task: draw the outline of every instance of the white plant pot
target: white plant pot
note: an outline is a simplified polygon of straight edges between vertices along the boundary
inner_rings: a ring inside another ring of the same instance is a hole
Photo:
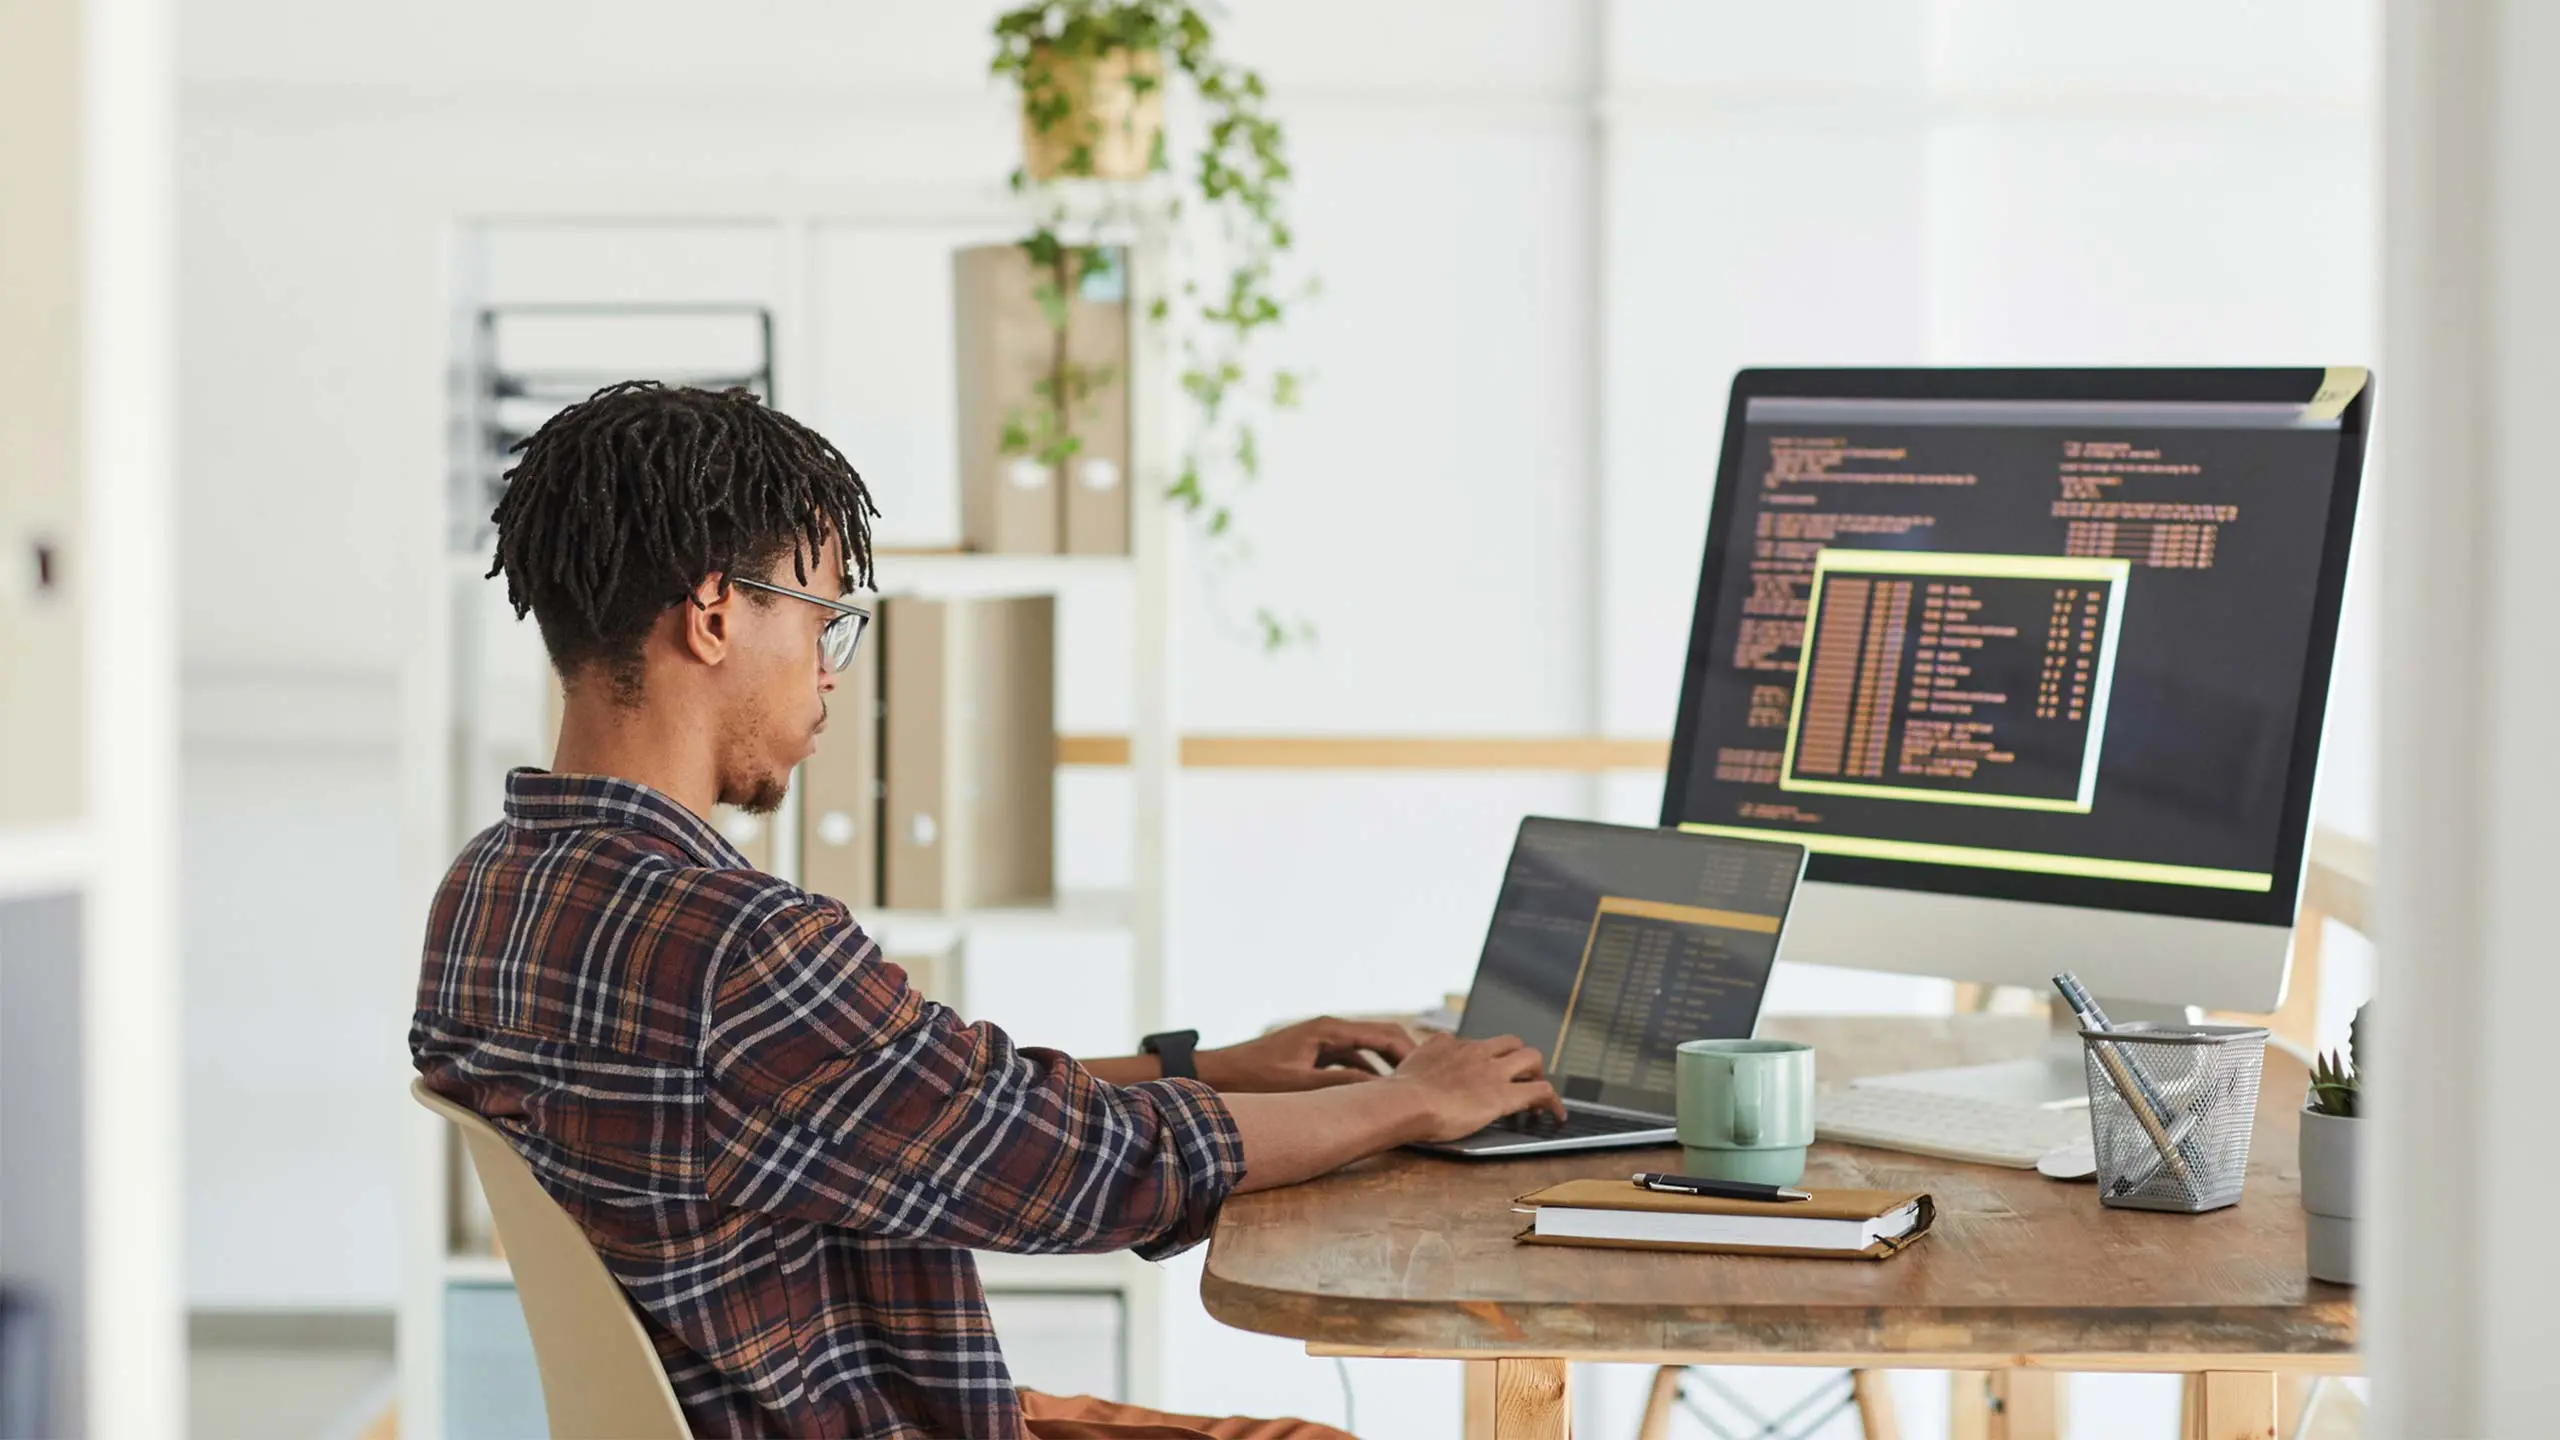
[[[2306,1106],[2301,1116],[2299,1160],[2302,1198],[2306,1213],[2306,1269],[2313,1278],[2343,1284],[2355,1284],[2355,1222],[2359,1207],[2357,1176],[2362,1119],[2321,1114]]]

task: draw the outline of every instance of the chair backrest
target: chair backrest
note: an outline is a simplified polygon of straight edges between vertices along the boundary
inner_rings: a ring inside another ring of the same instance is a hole
[[[532,1335],[552,1440],[690,1440],[690,1431],[654,1346],[625,1293],[570,1215],[550,1197],[505,1136],[485,1119],[413,1080],[411,1088],[416,1100],[458,1127],[479,1178]]]

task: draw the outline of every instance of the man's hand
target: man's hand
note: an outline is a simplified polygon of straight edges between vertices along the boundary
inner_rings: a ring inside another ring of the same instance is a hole
[[[1564,1105],[1544,1076],[1542,1056],[1515,1036],[1472,1041],[1437,1034],[1414,1049],[1400,1065],[1391,1084],[1417,1087],[1424,1111],[1423,1132],[1414,1138],[1427,1141],[1455,1140],[1506,1116],[1535,1107],[1562,1118]]]
[[[1349,1021],[1324,1017],[1294,1024],[1241,1044],[1196,1052],[1195,1065],[1200,1079],[1222,1093],[1270,1093],[1312,1090],[1378,1079],[1353,1052],[1367,1048],[1399,1066],[1416,1048],[1403,1028],[1391,1023]]]
[[[1238,1191],[1251,1192],[1299,1182],[1403,1143],[1457,1139],[1509,1114],[1540,1107],[1562,1116],[1562,1104],[1544,1077],[1541,1056],[1513,1036],[1472,1042],[1437,1034],[1417,1046],[1395,1045],[1404,1054],[1395,1075],[1378,1084],[1324,1081],[1321,1092],[1283,1095],[1232,1094],[1226,1101],[1242,1140],[1246,1169]],[[1267,1038],[1276,1041],[1293,1031],[1334,1026],[1354,1044],[1364,1043],[1366,1027],[1326,1019]],[[1382,1053],[1391,1053],[1386,1045],[1370,1044]],[[1203,1078],[1211,1074],[1203,1053]]]

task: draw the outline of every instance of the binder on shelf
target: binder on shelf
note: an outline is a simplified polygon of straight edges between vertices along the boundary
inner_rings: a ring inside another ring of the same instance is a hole
[[[805,890],[833,897],[856,911],[880,905],[880,693],[878,669],[881,646],[875,641],[860,647],[849,670],[839,675],[829,706],[828,727],[800,773],[801,807],[800,883]]]
[[[1052,366],[1054,334],[1035,302],[1030,260],[1017,245],[966,247],[954,253],[954,289],[957,440],[964,545],[971,550],[993,553],[1055,553],[1059,547],[1059,504],[1054,471],[1029,457],[1004,454],[1002,438],[1009,417],[1038,403],[1035,387]]]
[[[1105,379],[1077,408],[1072,426],[1080,441],[1078,454],[1065,463],[1060,481],[1063,509],[1061,550],[1071,554],[1113,555],[1129,553],[1131,434],[1131,404],[1128,377],[1132,348],[1125,251],[1119,264],[1087,278],[1072,309],[1068,337],[1070,363]]]
[[[1034,266],[1019,245],[965,247],[954,252],[955,367],[963,545],[987,553],[1126,553],[1130,431],[1127,374],[1130,345],[1125,259],[1082,276],[1069,309],[1066,360],[1102,383],[1070,402],[1069,428],[1080,439],[1079,453],[1061,468],[1003,450],[1007,421],[1050,408],[1040,389],[1056,368],[1058,337],[1039,306]]]
[[[961,600],[889,599],[881,608],[884,797],[882,899],[892,909],[952,910],[1049,901],[1054,891],[1054,598],[1036,597]]]

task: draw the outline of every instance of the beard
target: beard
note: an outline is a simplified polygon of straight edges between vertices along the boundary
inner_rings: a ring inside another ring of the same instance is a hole
[[[766,773],[757,776],[742,785],[723,787],[722,802],[754,815],[770,815],[780,807],[788,791],[789,776]]]
[[[775,710],[726,716],[720,726],[721,773],[717,799],[721,803],[755,815],[770,815],[779,808],[787,794],[792,773],[788,767],[774,769],[771,756],[806,754],[818,732],[824,731],[828,715],[826,695],[817,695],[817,719],[805,734],[794,734],[794,725]]]
[[[732,731],[721,747],[729,759],[720,778],[717,801],[754,815],[769,815],[778,809],[787,793],[790,781],[790,771],[773,769],[766,764],[745,757],[768,755],[779,747],[764,743],[761,731]]]

